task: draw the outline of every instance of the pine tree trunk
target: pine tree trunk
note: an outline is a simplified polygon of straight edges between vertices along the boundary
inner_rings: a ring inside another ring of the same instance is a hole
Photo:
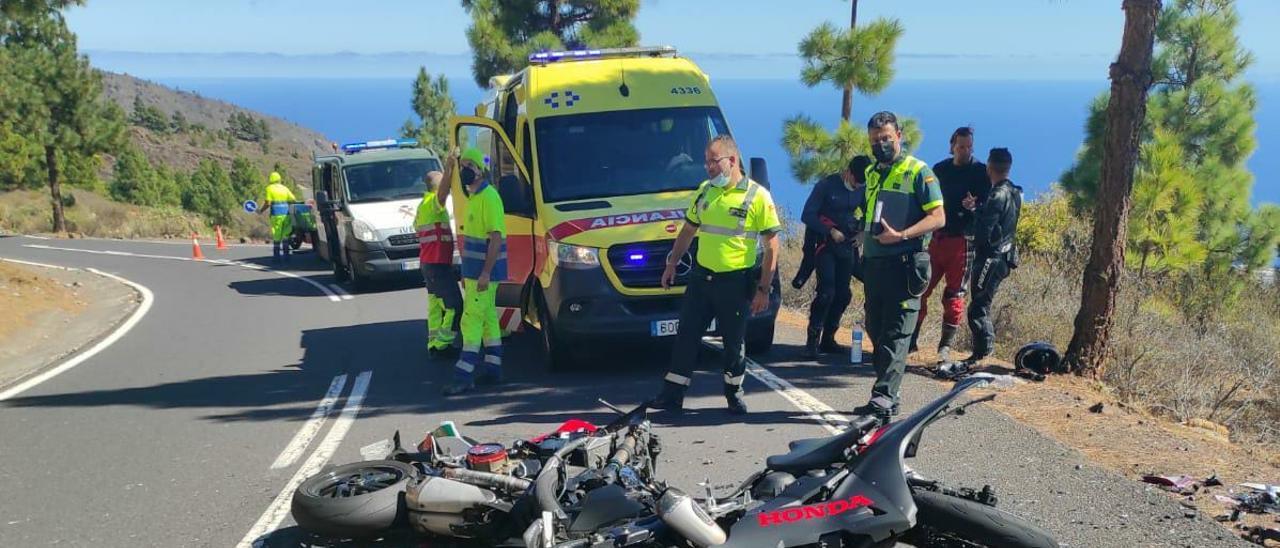
[[[846,122],[851,120],[853,92],[852,86],[846,85],[843,90],[842,99],[842,106],[841,117]],[[850,30],[855,29],[857,24],[857,16],[858,0],[851,0],[851,7]]]
[[[45,155],[48,177],[49,186],[53,211],[53,231],[56,233],[62,233],[66,232],[66,225],[56,156],[56,152],[53,146],[45,146]]]
[[[1080,374],[1098,378],[1102,375],[1114,318],[1117,293],[1122,272],[1134,173],[1138,158],[1140,130],[1146,114],[1147,94],[1152,82],[1151,68],[1155,29],[1161,6],[1161,0],[1124,0],[1125,22],[1121,49],[1117,61],[1110,66],[1111,93],[1107,110],[1107,121],[1091,253],[1083,277],[1081,306],[1075,319],[1073,336],[1066,354],[1066,361]]]

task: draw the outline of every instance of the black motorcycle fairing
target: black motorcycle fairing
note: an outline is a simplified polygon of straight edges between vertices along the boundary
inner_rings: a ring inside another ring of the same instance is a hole
[[[825,476],[806,475],[799,478],[776,497],[746,512],[730,529],[728,542],[719,548],[742,548],[764,546],[791,546],[814,545],[827,535],[848,532],[858,533],[870,527],[871,520],[884,520],[879,511],[872,508],[874,502],[883,498],[878,486],[863,482],[842,470]],[[838,499],[822,494],[842,487],[852,481],[859,484],[863,495]],[[899,515],[895,521],[906,523],[905,517]]]

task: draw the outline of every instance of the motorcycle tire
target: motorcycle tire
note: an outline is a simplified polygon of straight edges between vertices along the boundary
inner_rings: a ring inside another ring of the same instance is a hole
[[[306,532],[334,539],[359,539],[379,536],[396,525],[407,523],[408,514],[403,495],[409,482],[416,474],[416,469],[408,464],[392,460],[381,460],[355,463],[332,467],[304,481],[295,491],[291,506],[291,513],[298,526]]]
[[[978,502],[951,496],[931,491],[913,490],[913,498],[918,508],[916,528],[911,531],[914,536],[923,538],[924,542],[918,544],[933,545],[936,539],[965,542],[973,546],[996,548],[1059,548],[1058,544],[1049,533],[1042,528],[1012,514]]]

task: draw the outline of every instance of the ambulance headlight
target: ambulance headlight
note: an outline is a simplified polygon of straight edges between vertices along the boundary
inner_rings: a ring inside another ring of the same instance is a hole
[[[598,268],[600,264],[598,249],[590,247],[580,246],[549,241],[549,251],[555,256],[558,263],[565,268],[578,269],[585,269]]]
[[[351,226],[353,235],[359,240],[366,242],[373,242],[377,241],[377,236],[371,225],[364,221],[358,219],[353,221]]]

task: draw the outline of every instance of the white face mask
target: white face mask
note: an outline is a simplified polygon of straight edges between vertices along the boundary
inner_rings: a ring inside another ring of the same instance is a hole
[[[715,187],[720,188],[724,188],[728,185],[730,181],[727,175],[723,173],[709,180],[709,184]]]

